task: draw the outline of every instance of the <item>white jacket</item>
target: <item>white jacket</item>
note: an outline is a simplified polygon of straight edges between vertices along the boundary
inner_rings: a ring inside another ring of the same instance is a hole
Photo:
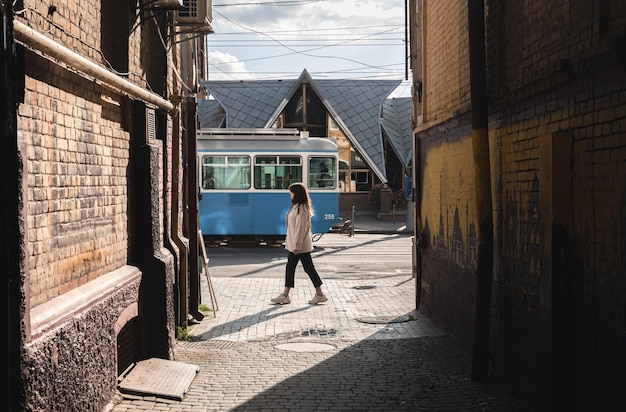
[[[297,205],[293,205],[287,213],[285,218],[286,226],[286,233],[285,248],[291,252],[305,253],[310,252],[314,249],[313,246],[311,228],[311,219],[304,205],[301,205],[299,209]]]

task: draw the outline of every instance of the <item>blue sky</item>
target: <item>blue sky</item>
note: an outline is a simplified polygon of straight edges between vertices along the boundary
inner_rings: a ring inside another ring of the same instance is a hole
[[[207,36],[209,68],[208,72],[209,80],[222,80],[277,79],[296,78],[305,69],[315,78],[405,79],[406,44],[405,39],[405,0],[370,1],[366,0],[213,0],[213,26],[215,33]],[[410,93],[410,86],[400,86],[406,93]]]

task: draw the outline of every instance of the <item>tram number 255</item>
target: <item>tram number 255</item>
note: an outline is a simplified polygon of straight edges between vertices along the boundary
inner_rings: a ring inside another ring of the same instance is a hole
[[[324,217],[325,220],[335,220],[335,214],[325,214]]]

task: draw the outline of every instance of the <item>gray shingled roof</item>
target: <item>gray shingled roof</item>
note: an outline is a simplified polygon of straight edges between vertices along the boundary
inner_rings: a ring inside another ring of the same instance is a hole
[[[222,107],[219,103],[213,99],[200,99],[197,101],[198,113],[198,117],[201,128],[221,128],[225,127],[225,116],[224,112],[220,110]]]
[[[397,88],[401,81],[391,80],[316,80],[314,86],[319,92],[320,96],[333,116],[338,122],[342,130],[363,156],[368,158],[368,162],[382,181],[386,182],[383,142],[380,120],[383,102],[387,96]]]
[[[258,128],[269,127],[268,122],[278,107],[291,89],[296,80],[277,81],[216,81],[202,82],[214,100],[198,100],[198,111],[201,127]],[[215,102],[220,104],[226,113],[224,125],[215,125],[215,117],[203,117],[204,113],[214,114],[214,109],[210,109],[205,106],[215,106]]]
[[[382,106],[385,99],[402,82],[398,80],[362,80],[330,79],[314,80],[305,69],[297,80],[269,81],[206,81],[202,83],[214,99],[198,100],[198,114],[201,128],[219,127],[242,128],[263,128],[271,126],[280,113],[298,85],[304,81],[308,82],[318,94],[324,104],[343,132],[382,181],[386,182],[381,121]],[[221,105],[222,114],[218,111]]]
[[[405,167],[408,167],[412,159],[413,153],[413,134],[411,126],[412,110],[412,97],[396,98],[386,99],[383,105],[383,116],[381,120],[383,131],[397,156],[401,161]]]

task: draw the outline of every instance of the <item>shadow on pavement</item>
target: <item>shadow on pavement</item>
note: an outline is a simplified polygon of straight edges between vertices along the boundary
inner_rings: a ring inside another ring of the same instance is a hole
[[[534,411],[512,396],[507,385],[499,381],[480,382],[472,381],[468,375],[470,355],[445,337],[433,337],[387,340],[374,337],[351,345],[337,354],[303,371],[285,377],[269,388],[257,394],[251,399],[230,410],[241,411],[289,410],[362,411]],[[283,365],[291,365],[302,363],[303,359],[318,356],[318,354],[275,350],[270,367],[280,371]]]

